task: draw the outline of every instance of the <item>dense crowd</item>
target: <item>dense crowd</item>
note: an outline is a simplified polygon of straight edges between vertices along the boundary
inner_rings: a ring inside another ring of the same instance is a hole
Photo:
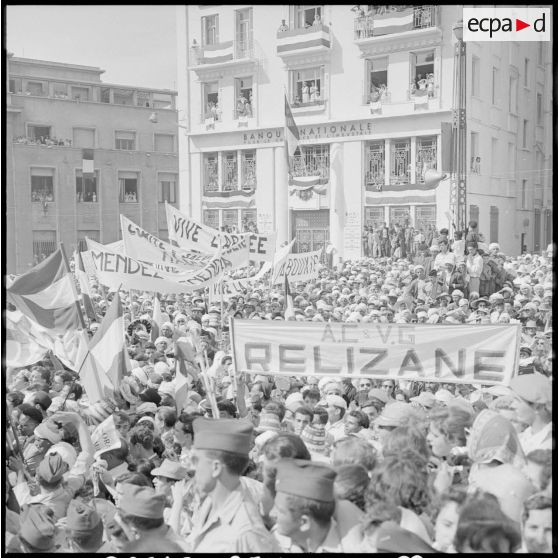
[[[271,288],[268,280],[256,281],[243,296],[230,296],[226,302],[210,301],[207,294],[162,297],[162,323],[153,324],[153,293],[122,292],[131,374],[103,401],[91,405],[74,371],[61,368],[53,358],[7,372],[7,407],[6,544],[7,552],[413,552],[552,552],[552,322],[553,252],[509,258],[494,243],[479,250],[478,239],[466,235],[449,243],[446,234],[435,233],[436,242],[419,241],[416,250],[378,255],[323,268],[316,280],[291,285],[294,312],[287,318],[300,321],[455,324],[521,324],[520,370],[508,386],[365,378],[292,377],[234,373],[227,324],[228,318],[285,320],[286,296],[282,288]],[[119,435],[117,447],[96,453],[91,434],[111,415]],[[100,322],[114,294],[95,284],[93,300]],[[192,348],[200,347],[208,356],[207,380],[202,379]],[[175,399],[179,374],[187,378],[188,392],[180,406]],[[92,336],[100,325],[94,320],[88,327]],[[220,416],[213,419],[212,393]]]

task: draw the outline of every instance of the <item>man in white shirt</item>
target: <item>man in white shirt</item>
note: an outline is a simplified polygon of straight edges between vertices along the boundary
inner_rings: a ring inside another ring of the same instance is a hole
[[[344,416],[347,410],[347,404],[344,398],[335,394],[326,396],[327,409],[329,417],[328,423],[326,426],[326,433],[329,433],[333,437],[334,441],[338,441],[346,436],[344,428]]]

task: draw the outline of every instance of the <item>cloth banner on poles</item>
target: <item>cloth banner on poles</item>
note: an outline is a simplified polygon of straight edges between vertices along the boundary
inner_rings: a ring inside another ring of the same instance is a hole
[[[94,262],[98,279],[100,283],[112,289],[118,289],[120,285],[126,290],[135,289],[141,291],[157,292],[161,294],[177,294],[194,291],[209,285],[221,278],[224,270],[233,266],[227,256],[216,254],[208,265],[191,273],[177,274],[172,275],[161,271],[148,264],[139,261],[130,257],[112,252],[102,245],[87,238],[88,246]]]
[[[209,263],[212,258],[211,254],[204,254],[175,247],[151,234],[121,214],[121,227],[124,246],[124,253],[134,259],[172,266],[177,266],[177,271],[189,271],[203,267]]]
[[[236,279],[224,278],[219,282],[213,283],[209,288],[209,297],[210,303],[215,303],[219,301],[222,295],[223,299],[228,301],[231,296],[241,296],[244,294],[245,290],[253,288],[254,284],[262,279],[272,266],[271,262],[265,262],[258,273],[251,277]]]
[[[249,260],[258,261],[272,261],[275,253],[276,234],[262,235],[250,233],[237,234],[223,233],[197,222],[183,214],[171,205],[166,204],[168,230],[170,239],[175,241],[180,247],[186,250],[197,250],[201,252],[212,254],[221,246],[225,254],[242,250],[247,247],[249,252]]]
[[[350,377],[386,378],[455,383],[480,383],[490,385],[507,385],[518,368],[518,352],[521,330],[519,325],[452,325],[294,322],[232,319],[231,324],[231,339],[235,368],[237,372],[294,376],[323,375]]]
[[[275,266],[273,274],[272,284],[283,283],[285,275],[287,275],[291,283],[302,281],[308,281],[318,277],[319,270],[323,267],[320,261],[323,249],[300,254],[289,254],[282,263]]]

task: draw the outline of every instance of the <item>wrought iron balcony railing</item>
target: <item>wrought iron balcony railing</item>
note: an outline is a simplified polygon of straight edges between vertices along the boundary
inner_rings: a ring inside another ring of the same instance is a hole
[[[437,7],[432,5],[422,6],[400,6],[392,6],[397,9],[394,9],[390,6],[374,6],[375,13],[365,15],[356,17],[354,22],[355,40],[359,40],[402,32],[412,30],[433,27],[437,26]]]

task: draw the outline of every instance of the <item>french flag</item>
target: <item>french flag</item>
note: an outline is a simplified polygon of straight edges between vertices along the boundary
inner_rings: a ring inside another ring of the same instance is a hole
[[[98,320],[91,297],[91,292],[88,278],[85,269],[81,254],[78,250],[74,254],[74,261],[75,263],[74,272],[80,288],[82,299],[86,315],[92,321],[96,321]]]

